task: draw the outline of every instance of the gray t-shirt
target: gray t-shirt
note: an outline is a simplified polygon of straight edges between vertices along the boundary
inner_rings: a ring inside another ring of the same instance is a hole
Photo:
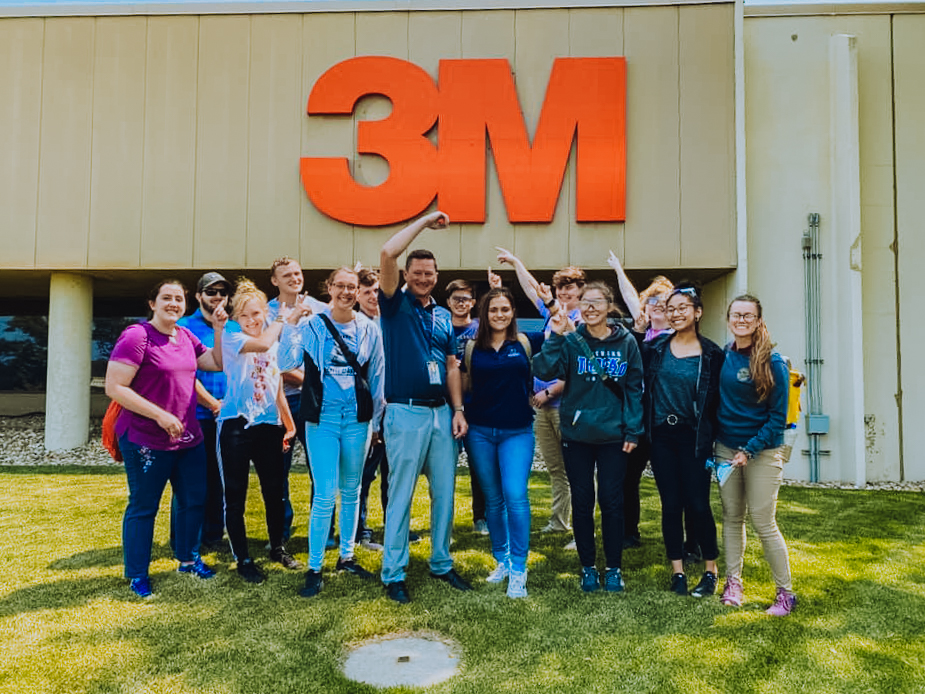
[[[702,355],[679,358],[674,356],[668,344],[665,350],[665,356],[653,388],[653,410],[655,426],[662,425],[670,414],[674,414],[683,422],[693,426],[696,422],[695,404],[697,383]]]

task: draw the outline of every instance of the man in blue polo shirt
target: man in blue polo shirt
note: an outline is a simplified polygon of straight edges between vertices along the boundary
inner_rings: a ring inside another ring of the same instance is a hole
[[[400,603],[408,603],[410,598],[405,582],[409,553],[410,509],[418,476],[422,472],[428,476],[431,498],[431,540],[430,575],[459,590],[471,590],[471,586],[454,569],[449,550],[453,521],[457,446],[454,440],[464,437],[467,429],[462,403],[462,389],[450,312],[437,305],[431,295],[437,281],[437,262],[429,250],[413,250],[407,257],[403,277],[406,287],[400,290],[399,257],[425,228],[444,229],[450,220],[443,212],[434,212],[417,220],[397,233],[385,243],[381,251],[379,299],[385,356],[385,394],[387,403],[383,426],[389,467],[389,502],[386,513],[382,572],[381,577],[389,598]]]
[[[215,372],[196,370],[196,387],[197,401],[196,416],[203,433],[207,460],[207,480],[205,510],[201,536],[200,548],[203,553],[220,548],[224,531],[224,506],[223,487],[216,454],[216,416],[220,409],[226,388],[225,374],[221,371]],[[180,320],[178,324],[187,328],[207,347],[212,347],[214,342],[213,313],[218,306],[226,306],[231,292],[231,285],[219,272],[207,272],[199,279],[195,296],[199,306],[193,314]]]

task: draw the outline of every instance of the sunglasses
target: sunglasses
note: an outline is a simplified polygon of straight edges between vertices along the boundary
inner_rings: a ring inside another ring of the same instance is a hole
[[[202,294],[209,297],[220,296],[228,296],[229,291],[225,288],[220,288],[210,287],[203,290]]]

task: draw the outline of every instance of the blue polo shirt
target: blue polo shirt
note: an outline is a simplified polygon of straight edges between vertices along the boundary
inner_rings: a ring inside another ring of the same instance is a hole
[[[500,429],[518,429],[530,426],[534,417],[534,410],[529,401],[533,393],[531,365],[523,346],[518,340],[505,342],[500,349],[473,350],[469,377],[470,387],[466,404],[466,419],[471,424]],[[530,341],[532,354],[539,354],[545,338],[543,333],[529,332],[525,334]],[[464,362],[460,367],[465,370]]]
[[[197,309],[193,314],[178,321],[178,325],[185,327],[191,331],[207,348],[212,348],[214,344],[214,331],[211,325],[205,321],[201,309]],[[226,378],[222,371],[217,372],[197,370],[196,377],[210,394],[220,401],[225,397],[226,389]],[[200,420],[213,420],[214,416],[211,410],[202,406],[197,403],[196,410],[196,417]]]
[[[446,397],[446,359],[448,355],[455,355],[456,345],[450,311],[438,306],[432,297],[426,307],[408,290],[397,290],[392,297],[387,297],[380,288],[379,299],[385,358],[385,399],[437,399]],[[429,361],[435,362],[440,383],[431,384],[428,366]]]

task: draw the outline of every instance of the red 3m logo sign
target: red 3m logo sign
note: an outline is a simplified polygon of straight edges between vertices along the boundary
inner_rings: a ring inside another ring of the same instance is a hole
[[[590,222],[624,221],[625,215],[625,131],[626,69],[624,57],[584,58],[557,58],[554,62],[533,143],[528,136],[509,63],[504,59],[440,60],[438,84],[419,66],[393,57],[367,56],[349,59],[332,67],[317,80],[307,101],[308,116],[351,115],[358,100],[367,95],[382,94],[392,101],[392,113],[383,120],[358,122],[357,152],[386,158],[390,168],[388,179],[378,186],[365,186],[352,179],[347,157],[302,157],[301,178],[310,200],[322,213],[346,223],[370,227],[402,222],[424,211],[435,198],[453,222],[477,223],[486,221],[486,136],[490,143],[510,223],[551,222],[573,142],[577,139],[575,220]],[[437,146],[426,136],[437,123]]]

